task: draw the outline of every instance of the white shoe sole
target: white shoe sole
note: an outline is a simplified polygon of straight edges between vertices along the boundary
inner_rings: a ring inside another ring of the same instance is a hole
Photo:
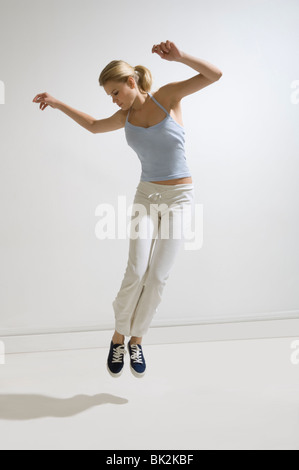
[[[131,372],[136,378],[140,378],[144,377],[144,376],[146,372],[145,370],[143,373],[137,373],[132,367],[131,365],[130,367]]]
[[[110,370],[107,362],[106,365],[108,371],[111,376],[111,377],[116,378],[120,377],[122,375],[123,371],[123,369],[118,373],[114,373],[110,371],[112,370]]]

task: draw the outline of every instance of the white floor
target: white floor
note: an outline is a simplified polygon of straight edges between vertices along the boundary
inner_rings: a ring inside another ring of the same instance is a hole
[[[9,450],[38,449],[130,450],[134,449],[161,450],[242,449],[299,449],[299,365],[293,365],[290,359],[292,353],[291,344],[295,338],[210,342],[162,345],[144,345],[143,350],[148,365],[147,374],[143,379],[137,379],[130,373],[127,353],[125,372],[119,379],[113,379],[106,370],[107,349],[88,349],[39,353],[11,354],[6,356],[6,364],[0,366],[0,448]]]

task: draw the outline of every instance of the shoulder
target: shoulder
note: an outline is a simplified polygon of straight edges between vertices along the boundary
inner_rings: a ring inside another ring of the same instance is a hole
[[[181,109],[181,102],[179,101],[174,101],[168,85],[164,85],[154,92],[152,92],[153,97],[164,107],[170,112],[170,110],[172,110],[177,111]]]
[[[120,110],[116,112],[117,119],[118,119],[120,123],[124,126],[126,121],[127,116],[129,112],[129,108],[128,110],[124,110],[120,109]]]

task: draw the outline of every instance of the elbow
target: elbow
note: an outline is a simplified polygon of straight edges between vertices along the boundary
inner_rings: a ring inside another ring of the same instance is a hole
[[[95,123],[91,123],[89,127],[88,126],[88,131],[93,134],[96,134],[96,130],[94,124]]]
[[[213,78],[210,78],[211,83],[213,83],[219,80],[222,76],[222,72],[220,70],[219,72],[215,73],[217,72],[214,73]]]

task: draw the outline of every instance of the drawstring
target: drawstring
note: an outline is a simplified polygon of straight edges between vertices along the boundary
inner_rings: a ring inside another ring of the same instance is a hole
[[[173,193],[176,191],[182,191],[182,189],[180,185],[179,184],[177,188],[173,188],[169,190],[166,190],[161,193],[157,192],[151,194],[147,196],[148,198],[149,199],[153,198],[156,202],[157,199],[161,200],[161,198],[169,193]],[[185,191],[189,190],[193,190],[193,185],[187,185],[189,186],[183,189]]]
[[[158,193],[153,193],[148,196],[148,198],[152,198],[150,197],[155,196],[154,199],[155,200],[157,200],[157,198],[161,199],[162,195],[163,194],[156,192]]]

